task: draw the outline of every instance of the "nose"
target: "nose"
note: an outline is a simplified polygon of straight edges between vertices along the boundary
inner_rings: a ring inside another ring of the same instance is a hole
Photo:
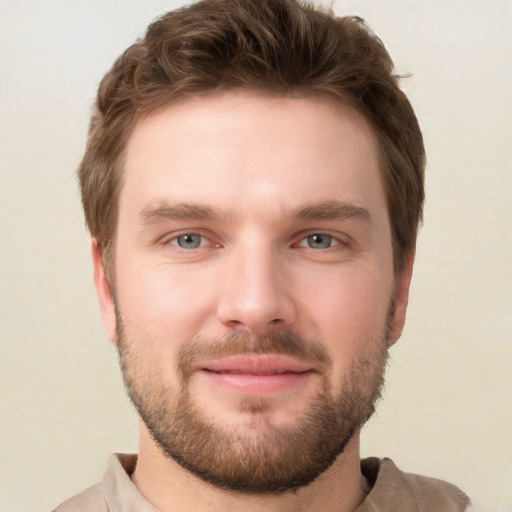
[[[218,305],[218,320],[229,329],[245,331],[252,334],[264,334],[273,329],[290,327],[296,319],[296,308],[290,292],[291,284],[280,257],[273,252],[272,247],[257,246],[239,248],[233,251],[227,261],[226,272],[223,273],[223,281],[220,286],[220,295]]]

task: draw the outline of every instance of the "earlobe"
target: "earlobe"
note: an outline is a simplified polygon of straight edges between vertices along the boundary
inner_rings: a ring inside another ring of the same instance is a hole
[[[403,269],[395,278],[394,305],[394,309],[391,330],[389,338],[389,346],[393,345],[400,337],[402,333],[405,324],[409,293],[412,276],[415,252],[413,248],[406,256]]]
[[[105,329],[109,340],[113,345],[117,345],[116,334],[116,315],[113,295],[111,286],[106,275],[102,251],[98,243],[94,240],[92,240],[91,248],[94,271],[94,281],[99,303],[102,320]]]

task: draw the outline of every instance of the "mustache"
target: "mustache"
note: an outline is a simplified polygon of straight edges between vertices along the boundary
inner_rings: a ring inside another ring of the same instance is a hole
[[[184,382],[192,374],[191,369],[197,360],[212,360],[236,355],[263,354],[277,354],[289,356],[312,363],[321,371],[325,371],[331,366],[332,358],[327,348],[318,341],[306,339],[298,333],[282,330],[284,331],[272,331],[263,335],[254,335],[239,331],[231,332],[217,338],[207,340],[199,337],[190,342],[180,353],[177,362],[179,372]]]

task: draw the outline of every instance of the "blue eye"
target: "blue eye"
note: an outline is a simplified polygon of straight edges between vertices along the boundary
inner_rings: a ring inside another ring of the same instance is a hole
[[[299,244],[299,246],[314,249],[327,249],[336,246],[340,245],[340,241],[336,238],[330,235],[323,233],[315,233],[304,238]]]
[[[176,237],[171,243],[177,245],[181,248],[186,249],[195,249],[203,245],[203,236],[196,234],[187,234]]]
[[[308,247],[315,249],[325,249],[331,247],[333,244],[333,239],[330,235],[324,234],[314,234],[306,237]]]

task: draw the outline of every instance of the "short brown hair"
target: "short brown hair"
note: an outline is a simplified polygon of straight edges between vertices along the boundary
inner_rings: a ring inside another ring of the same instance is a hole
[[[214,92],[245,88],[280,96],[300,97],[329,96],[349,104],[364,116],[374,130],[379,145],[383,179],[392,231],[395,272],[402,270],[407,254],[414,250],[418,226],[422,219],[425,155],[421,131],[410,103],[399,87],[391,59],[382,43],[358,17],[335,17],[333,13],[291,0],[204,0],[190,6],[169,12],[151,24],[144,37],[126,50],[117,60],[101,82],[91,123],[86,151],[78,172],[86,221],[91,234],[102,249],[108,274],[112,269],[118,210],[118,198],[122,184],[123,155],[130,133],[138,120],[178,100]]]

